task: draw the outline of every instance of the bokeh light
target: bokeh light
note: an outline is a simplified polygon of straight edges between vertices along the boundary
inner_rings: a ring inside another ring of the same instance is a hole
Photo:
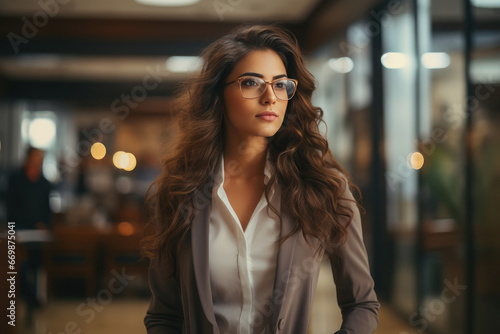
[[[117,151],[113,156],[113,163],[117,169],[123,169],[127,171],[131,171],[135,169],[137,162],[136,157],[131,153],[126,152],[122,151]]]
[[[132,153],[126,153],[127,158],[126,160],[126,164],[124,164],[122,168],[127,171],[131,171],[136,167],[137,161],[135,157]]]
[[[113,156],[113,163],[115,167],[121,169],[121,161],[123,156],[127,154],[126,153],[122,151],[117,151]]]
[[[416,170],[418,170],[422,168],[424,164],[424,159],[423,155],[419,152],[415,152],[411,155],[410,160],[410,166]]]
[[[41,148],[42,149],[46,149],[50,147],[54,141],[56,136],[56,127],[55,123],[52,119],[46,118],[35,118],[29,123],[29,127],[28,132],[30,143],[33,147]]]
[[[118,224],[117,229],[119,234],[125,236],[130,236],[134,234],[134,228],[132,224],[128,222],[122,222]]]
[[[395,52],[389,52],[382,55],[381,60],[383,66],[389,69],[399,69],[403,68],[408,65],[409,61],[408,56],[403,53]]]
[[[328,64],[331,69],[337,71],[335,72],[343,73],[347,73],[351,72],[354,66],[353,60],[351,58],[347,57],[343,57],[339,58],[332,58],[328,60]]]
[[[99,160],[103,158],[106,154],[106,147],[101,143],[99,142],[97,142],[93,144],[91,148],[91,154],[94,159]]]

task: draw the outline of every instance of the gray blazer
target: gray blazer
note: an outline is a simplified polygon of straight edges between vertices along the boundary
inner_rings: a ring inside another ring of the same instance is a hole
[[[234,334],[232,333],[220,333],[216,321],[213,308],[209,270],[208,248],[210,199],[211,187],[205,187],[205,196],[197,194],[198,211],[189,234],[182,246],[183,251],[178,254],[177,275],[166,278],[167,264],[152,260],[149,272],[149,282],[152,295],[149,308],[144,321],[148,334],[188,334]],[[272,300],[260,309],[256,321],[268,324],[265,330],[255,334],[268,333],[307,334],[311,308],[316,287],[322,256],[315,255],[315,248],[308,243],[300,232],[285,240],[279,251]],[[342,311],[343,323],[337,334],[371,334],[377,326],[379,305],[374,290],[374,284],[370,274],[367,255],[363,241],[359,210],[353,202],[348,203],[354,213],[354,218],[348,229],[348,235],[346,243],[337,248],[336,255],[329,257],[336,286],[338,303]],[[286,235],[293,229],[293,222],[282,208],[281,236]],[[352,194],[346,186],[345,195],[352,198]]]

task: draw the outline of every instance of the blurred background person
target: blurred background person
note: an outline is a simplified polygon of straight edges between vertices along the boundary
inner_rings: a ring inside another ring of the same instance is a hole
[[[47,229],[50,227],[51,213],[49,202],[49,197],[52,187],[49,181],[43,175],[42,170],[44,155],[43,151],[36,148],[30,147],[27,151],[24,164],[20,169],[13,172],[8,181],[7,196],[7,217],[8,221],[16,222],[16,229]]]
[[[51,226],[51,211],[49,203],[49,198],[52,187],[51,183],[43,176],[42,170],[44,155],[44,151],[30,146],[27,150],[24,164],[21,168],[13,172],[9,178],[6,196],[7,198],[7,220],[10,222],[15,222],[16,230],[48,230]],[[40,243],[34,242],[29,242],[24,244],[25,257],[24,261],[19,263],[19,279],[21,296],[26,303],[26,322],[28,326],[31,325],[32,317],[32,313],[35,308],[39,307],[41,303],[38,290],[39,272],[43,262],[43,253]]]

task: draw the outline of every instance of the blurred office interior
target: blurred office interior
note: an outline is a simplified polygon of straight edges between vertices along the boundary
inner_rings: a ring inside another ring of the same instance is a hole
[[[141,321],[148,305],[147,262],[139,257],[138,242],[143,222],[143,202],[146,191],[161,169],[161,160],[178,130],[172,100],[176,87],[198,67],[197,56],[205,46],[242,23],[279,23],[295,33],[318,85],[313,102],[324,110],[325,130],[334,156],[348,171],[363,193],[363,227],[377,293],[382,303],[381,324],[376,333],[391,334],[437,333],[444,334],[500,333],[500,291],[500,221],[498,217],[500,190],[500,0],[357,0],[193,0],[173,6],[159,5],[160,0],[0,0],[0,216],[3,253],[8,229],[6,218],[8,176],[24,162],[27,146],[44,149],[43,174],[53,185],[50,195],[51,221],[48,234],[17,230],[17,268],[28,258],[30,246],[43,251],[42,265],[36,276],[38,304],[32,309],[19,297],[16,328],[6,327],[14,333],[146,333]],[[309,333],[333,333],[340,324],[330,272],[322,270]],[[120,275],[122,286],[109,286]]]

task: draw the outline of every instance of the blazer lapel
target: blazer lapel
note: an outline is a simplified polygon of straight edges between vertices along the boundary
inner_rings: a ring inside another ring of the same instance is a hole
[[[208,250],[209,244],[209,222],[211,203],[211,198],[206,196],[200,192],[198,192],[195,197],[195,207],[197,208],[194,220],[191,229],[192,248],[194,272],[198,292],[203,310],[208,320],[215,326],[216,322],[214,313],[209,272],[209,254]]]
[[[281,246],[278,253],[276,272],[273,290],[273,299],[274,309],[272,323],[272,328],[276,328],[279,314],[282,306],[285,301],[284,299],[287,294],[288,283],[290,278],[297,239],[299,233],[295,233],[287,239]],[[280,229],[280,238],[291,233],[293,229],[293,225],[292,221],[281,206],[282,223]]]

